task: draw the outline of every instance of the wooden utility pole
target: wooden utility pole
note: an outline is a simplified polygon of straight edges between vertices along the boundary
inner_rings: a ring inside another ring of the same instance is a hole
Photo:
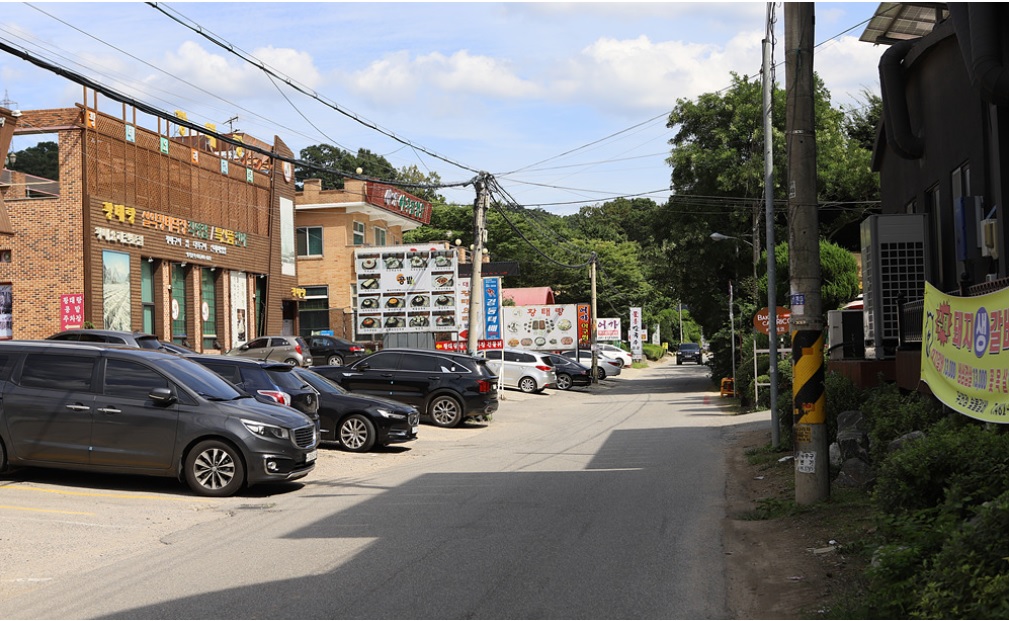
[[[784,6],[786,58],[786,135],[788,154],[788,193],[793,381],[793,445],[795,452],[795,498],[798,505],[812,504],[829,498],[829,460],[825,418],[823,331],[816,180],[816,153],[813,76],[814,3],[786,2]]]
[[[477,193],[474,205],[474,240],[471,259],[472,267],[470,286],[467,348],[469,355],[477,355],[479,341],[479,330],[480,302],[482,295],[482,265],[484,245],[486,211],[489,200],[488,175],[482,172],[475,184]]]

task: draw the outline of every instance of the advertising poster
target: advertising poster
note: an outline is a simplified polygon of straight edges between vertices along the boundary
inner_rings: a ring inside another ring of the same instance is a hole
[[[60,330],[63,331],[73,329],[79,329],[83,327],[84,298],[83,294],[61,294],[60,299]]]
[[[502,338],[501,314],[500,277],[483,278],[484,310],[484,338],[490,340],[497,340]]]
[[[597,342],[602,341],[621,341],[621,320],[618,318],[597,318],[597,331],[596,338]]]
[[[0,340],[8,340],[13,338],[12,311],[12,284],[2,284],[0,287]]]
[[[455,251],[436,247],[396,246],[391,247],[362,248],[355,251],[355,265],[357,277],[357,333],[362,334],[379,334],[413,332],[454,332],[460,329],[459,301],[460,295]]]
[[[630,315],[630,326],[628,332],[631,352],[633,359],[638,360],[643,357],[642,340],[642,320],[641,313],[642,309],[639,307],[632,307],[629,309]]]
[[[535,350],[573,350],[576,346],[578,335],[578,313],[576,305],[532,305],[528,306],[502,307],[502,315],[505,328],[503,336],[507,347]]]
[[[577,337],[578,349],[586,349],[590,347],[592,338],[591,327],[591,306],[588,304],[579,304],[577,307]]]
[[[131,295],[129,278],[130,272],[130,254],[111,251],[102,251],[102,260],[103,324],[105,329],[114,330],[131,330]]]
[[[988,422],[1004,424],[1009,422],[1009,355],[1009,294],[1005,290],[981,296],[960,297],[941,292],[926,282],[923,318],[923,340],[921,360],[921,378],[940,401],[952,409],[970,417]]]

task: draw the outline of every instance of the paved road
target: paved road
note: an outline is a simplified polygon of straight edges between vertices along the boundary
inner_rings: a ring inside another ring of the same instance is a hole
[[[724,444],[731,427],[750,422],[751,418],[726,416],[701,367],[664,364],[626,373],[588,389],[531,396],[508,390],[493,423],[446,430],[423,425],[418,442],[362,456],[323,449],[318,469],[301,483],[253,488],[235,499],[209,500],[194,497],[173,481],[133,477],[108,477],[33,470],[0,479],[0,616],[7,618],[540,618],[727,618],[721,524],[724,514]]]

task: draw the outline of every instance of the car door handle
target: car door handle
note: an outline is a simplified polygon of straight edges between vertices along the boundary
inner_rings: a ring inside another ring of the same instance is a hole
[[[122,412],[121,410],[113,407],[107,407],[105,408],[100,408],[96,411],[103,413],[110,414],[118,414]]]
[[[90,411],[91,407],[80,404],[68,404],[65,408],[75,411]]]

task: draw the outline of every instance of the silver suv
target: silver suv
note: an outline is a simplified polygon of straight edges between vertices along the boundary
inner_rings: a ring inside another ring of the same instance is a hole
[[[271,360],[284,362],[293,366],[307,367],[312,365],[312,360],[308,343],[300,336],[262,336],[254,339],[238,347],[227,352],[227,356],[237,356],[262,360]]]
[[[526,393],[540,393],[546,388],[553,388],[557,386],[557,378],[555,369],[547,354],[540,352],[536,352],[514,349],[505,349],[501,350],[487,350],[479,353],[486,358],[488,367],[500,378],[504,386],[516,388]]]

